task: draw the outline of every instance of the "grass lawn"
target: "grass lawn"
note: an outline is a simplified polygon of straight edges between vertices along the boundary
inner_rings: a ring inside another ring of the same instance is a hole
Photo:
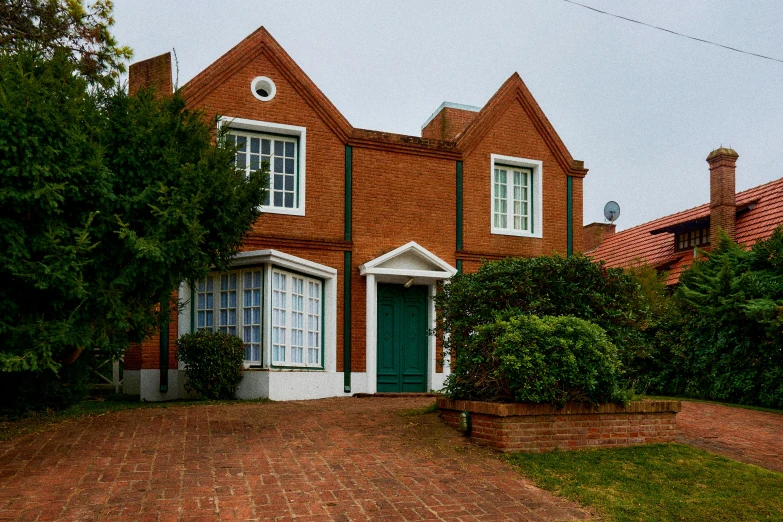
[[[0,441],[5,441],[14,437],[40,431],[58,423],[129,409],[148,408],[164,408],[197,405],[258,402],[267,402],[266,398],[255,401],[226,401],[188,400],[165,402],[140,402],[138,398],[130,395],[113,395],[91,397],[79,403],[60,411],[32,412],[18,419],[12,419],[0,416]]]
[[[505,457],[538,486],[585,505],[612,521],[647,521],[654,522],[677,521],[783,521],[783,474],[730,460],[689,446],[677,444],[659,444],[646,446],[576,451],[559,451],[537,454],[512,454]]]

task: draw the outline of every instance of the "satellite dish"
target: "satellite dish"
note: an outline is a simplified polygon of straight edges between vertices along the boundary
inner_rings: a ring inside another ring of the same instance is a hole
[[[618,204],[614,201],[609,201],[604,208],[604,215],[607,220],[612,224],[620,215],[620,208]]]

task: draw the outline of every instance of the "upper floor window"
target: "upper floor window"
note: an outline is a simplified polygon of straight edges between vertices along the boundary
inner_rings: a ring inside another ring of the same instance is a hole
[[[705,227],[700,229],[677,233],[676,236],[676,250],[686,250],[691,248],[710,244],[709,227]]]
[[[296,209],[299,205],[299,184],[297,164],[298,139],[285,136],[277,136],[232,130],[229,135],[229,140],[236,145],[237,151],[236,161],[237,167],[245,169],[248,173],[258,169],[264,161],[268,163],[269,169],[270,183],[265,206],[280,209]]]
[[[491,167],[491,233],[496,234],[541,237],[541,183],[540,179],[541,165],[539,161],[495,155],[493,153]]]
[[[269,163],[269,190],[266,201],[262,207],[262,212],[305,216],[306,164],[306,129],[302,127],[236,118],[222,117],[219,124],[229,126],[227,137],[237,148],[236,165],[248,173],[259,168],[264,161]]]

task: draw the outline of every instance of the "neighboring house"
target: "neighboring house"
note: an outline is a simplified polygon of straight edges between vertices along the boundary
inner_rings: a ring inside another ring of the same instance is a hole
[[[672,285],[677,283],[682,272],[695,261],[696,248],[709,251],[711,245],[716,243],[721,229],[732,238],[749,249],[758,241],[769,238],[777,227],[783,223],[783,178],[735,194],[735,172],[738,155],[733,149],[720,148],[711,152],[707,158],[710,172],[710,202],[703,205],[645,223],[618,233],[614,233],[614,225],[595,223],[584,226],[584,245],[587,255],[596,260],[603,260],[608,267],[627,267],[640,264],[646,264],[667,273],[666,284]]]
[[[246,370],[237,394],[242,398],[306,399],[375,391],[427,391],[441,388],[449,370],[434,336],[429,334],[435,318],[432,296],[437,285],[460,270],[475,272],[483,260],[582,251],[582,181],[587,172],[582,162],[574,160],[518,75],[513,74],[483,108],[444,103],[422,127],[422,138],[354,128],[268,33],[262,27],[188,82],[181,90],[191,107],[204,109],[209,117],[219,115],[238,147],[237,164],[251,170],[267,159],[271,166],[269,199],[229,273],[215,273],[192,286],[183,282],[178,293],[182,308],[166,336],[152,338],[125,353],[124,391],[147,400],[173,399],[183,395],[183,366],[176,360],[174,338],[204,328],[238,334],[246,343]],[[130,66],[130,91],[146,84],[171,93],[171,62],[168,53]]]

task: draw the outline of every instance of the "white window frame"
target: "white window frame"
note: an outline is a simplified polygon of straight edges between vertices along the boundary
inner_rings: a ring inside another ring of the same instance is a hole
[[[296,204],[294,208],[277,207],[270,205],[261,205],[261,212],[268,213],[301,216],[305,216],[306,196],[306,128],[298,126],[239,118],[223,117],[218,118],[219,128],[226,126],[230,129],[242,132],[273,135],[271,137],[279,136],[295,138],[298,142],[297,147],[298,190],[295,194]],[[273,177],[270,172],[270,190],[273,183]]]
[[[270,306],[272,335],[270,365],[277,368],[323,368],[323,349],[324,315],[322,307],[324,300],[324,284],[322,280],[273,266],[271,271],[270,288],[271,295]],[[310,284],[316,284],[318,293],[316,299],[318,307],[317,313],[318,323],[317,336],[312,338],[317,343],[315,347],[310,346],[310,322],[308,317],[311,313],[310,304],[313,297],[310,293]],[[294,300],[296,296],[294,289],[295,280],[301,281],[303,286],[301,295],[302,301],[301,310],[295,310]],[[294,361],[294,350],[297,346],[302,349],[301,361]],[[294,330],[300,330],[301,336],[301,344],[294,344]],[[317,359],[314,363],[309,362],[310,352],[313,348],[317,351]],[[276,356],[275,346],[283,349],[282,358]],[[296,312],[301,314],[301,323],[297,324],[295,317]],[[285,285],[278,285],[276,281],[285,281]],[[275,293],[280,297],[275,299]]]
[[[263,362],[264,344],[264,338],[263,331],[265,308],[264,298],[265,294],[264,289],[265,268],[256,266],[222,272],[210,272],[207,277],[212,279],[212,308],[201,308],[202,300],[205,304],[209,300],[206,283],[208,279],[196,282],[195,289],[197,295],[195,301],[196,305],[194,330],[222,331],[240,337],[244,344],[259,344],[259,360],[245,359],[245,367],[261,366]],[[250,307],[245,307],[245,290],[257,290],[260,294],[260,322],[256,324],[252,322],[245,324],[245,308],[253,309],[259,307],[251,303]],[[221,311],[232,307],[222,308],[221,293],[232,290],[235,294],[235,305],[233,309],[235,316],[234,324],[229,326],[222,325]],[[245,275],[249,273],[260,273],[261,282],[260,287],[245,287]],[[258,342],[253,342],[251,333],[251,340],[246,343],[244,335],[246,326],[251,328],[254,326],[259,328]],[[221,283],[224,276],[230,281],[231,275],[236,277],[236,288],[223,290]],[[206,318],[210,312],[212,316],[212,326],[207,326]],[[205,326],[199,326],[199,318],[204,312]],[[201,291],[201,283],[204,283],[204,291]],[[204,295],[204,299],[199,299],[199,295]]]
[[[507,156],[496,154],[491,154],[490,171],[490,199],[489,203],[490,209],[489,219],[492,234],[526,237],[542,238],[543,223],[542,200],[542,182],[543,162],[536,160]],[[507,183],[506,204],[507,227],[496,227],[494,206],[495,200],[495,168],[502,167],[519,167],[532,170],[532,190],[533,200],[531,216],[532,216],[533,231],[513,229],[513,184],[508,177]]]

